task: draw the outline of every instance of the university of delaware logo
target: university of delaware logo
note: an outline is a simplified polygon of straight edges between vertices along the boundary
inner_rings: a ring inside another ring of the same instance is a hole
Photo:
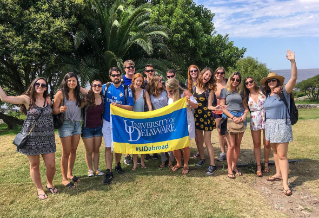
[[[129,135],[130,140],[129,138],[129,140],[130,142],[137,141],[140,139],[141,135],[141,133],[139,129],[135,127],[134,126],[134,121],[129,121],[131,122],[131,126],[128,126],[127,124],[127,120],[124,120],[125,126],[125,130]],[[137,134],[136,139],[134,139],[132,138],[132,134],[133,134],[136,129]]]

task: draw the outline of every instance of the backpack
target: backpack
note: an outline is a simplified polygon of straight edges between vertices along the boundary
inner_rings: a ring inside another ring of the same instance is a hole
[[[125,101],[124,105],[128,104],[127,103],[128,88],[128,86],[126,85],[124,85],[124,91]],[[110,87],[111,83],[106,83],[104,90],[103,98],[105,99],[106,98],[106,94],[109,87]]]
[[[290,107],[289,109],[288,104],[283,92],[279,93],[280,100],[282,100],[285,104],[288,110],[289,116],[290,114],[291,125],[293,125],[297,123],[298,119],[298,110],[295,104],[294,98],[290,97]]]

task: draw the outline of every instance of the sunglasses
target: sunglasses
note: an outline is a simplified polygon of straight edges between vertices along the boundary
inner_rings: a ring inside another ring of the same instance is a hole
[[[190,70],[189,72],[191,73],[198,72],[198,70]]]
[[[231,81],[235,82],[234,81],[238,82],[242,81],[239,79],[231,78]]]
[[[273,79],[269,79],[266,81],[267,83],[272,82],[274,82],[278,80],[274,78]]]
[[[247,84],[252,83],[250,84],[254,83],[254,80],[249,80],[251,81],[247,81],[246,80],[245,85],[249,85]]]
[[[120,74],[112,74],[109,76],[114,77],[120,77],[122,75]]]
[[[102,87],[102,85],[100,84],[94,84],[91,86],[96,87]]]
[[[36,84],[34,85],[39,87],[40,86],[42,88],[46,88],[48,86],[46,84],[42,83],[43,84],[38,83],[34,83]]]
[[[154,69],[150,70],[145,70],[145,72],[149,73],[150,72],[154,72]]]
[[[174,78],[175,75],[171,76],[166,76],[168,79],[173,78]]]
[[[224,72],[217,72],[214,74],[219,75],[224,75],[226,73]]]
[[[127,66],[129,67],[124,67],[127,69],[135,69],[135,66]]]
[[[169,93],[172,94],[174,93],[174,90],[169,90]]]

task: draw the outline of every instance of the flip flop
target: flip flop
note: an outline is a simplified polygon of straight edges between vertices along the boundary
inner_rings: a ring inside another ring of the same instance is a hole
[[[291,189],[286,189],[288,190],[284,190],[283,194],[284,192],[284,195],[288,196],[292,195],[292,193]]]
[[[141,165],[141,168],[145,169],[148,168],[144,165],[145,166]]]
[[[189,173],[189,168],[188,167],[184,167],[182,171],[182,175],[183,174],[185,175]]]
[[[54,187],[50,188],[47,186],[46,185],[46,190],[47,188],[49,192],[53,194],[57,193],[59,191]]]
[[[232,172],[238,176],[242,176],[242,174],[238,169],[237,172],[235,171]]]
[[[75,187],[74,183],[70,182],[66,185],[65,186],[65,187],[70,188],[75,188]]]
[[[268,177],[267,180],[268,181],[280,181],[283,179],[279,177],[270,176],[272,177]]]
[[[47,195],[45,194],[38,194],[38,198],[39,200],[43,200],[47,199]],[[42,197],[43,197],[43,198],[42,199]]]
[[[168,168],[173,168],[175,166],[171,165],[168,165]]]
[[[80,180],[78,177],[74,176],[73,175],[72,181],[75,182],[79,182]]]
[[[181,168],[183,167],[178,167],[180,166],[175,165],[171,170],[174,172]]]
[[[234,174],[232,174],[228,173],[228,178],[233,179],[235,179],[236,178]]]
[[[261,171],[256,171],[256,175],[259,177],[262,177],[263,175]]]

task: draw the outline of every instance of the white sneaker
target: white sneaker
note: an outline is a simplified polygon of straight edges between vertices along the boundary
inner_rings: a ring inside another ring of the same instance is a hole
[[[88,177],[93,177],[94,176],[93,171],[94,170],[88,170]]]
[[[102,173],[98,168],[95,172],[94,170],[94,174],[100,176],[104,175],[103,171]]]

